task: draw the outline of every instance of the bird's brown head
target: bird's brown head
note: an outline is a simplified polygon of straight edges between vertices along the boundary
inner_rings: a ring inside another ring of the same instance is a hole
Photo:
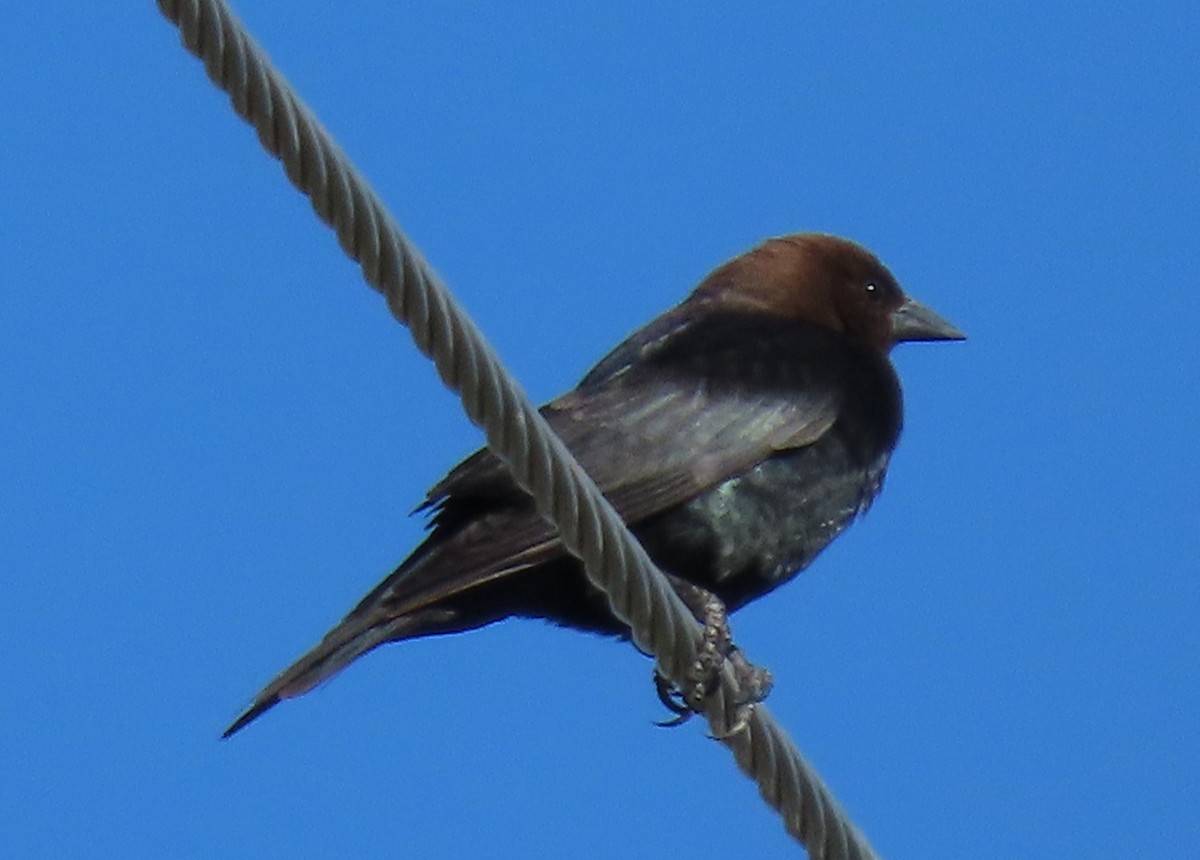
[[[870,252],[853,242],[830,235],[806,233],[774,238],[715,269],[694,292],[691,299],[706,306],[758,312],[805,320],[834,330],[886,353],[896,343],[907,341],[963,340],[965,335],[930,309],[905,295],[891,272]]]

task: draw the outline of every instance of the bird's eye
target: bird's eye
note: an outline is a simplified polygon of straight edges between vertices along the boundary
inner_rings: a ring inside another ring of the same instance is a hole
[[[875,301],[882,298],[884,292],[878,283],[873,281],[865,283],[864,289],[869,300]]]

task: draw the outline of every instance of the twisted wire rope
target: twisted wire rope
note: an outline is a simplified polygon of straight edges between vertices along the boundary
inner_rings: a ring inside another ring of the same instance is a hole
[[[264,148],[279,159],[289,180],[308,197],[317,215],[334,229],[345,253],[360,264],[366,282],[383,295],[393,316],[408,328],[418,349],[432,360],[442,381],[460,396],[467,416],[483,429],[490,447],[507,463],[517,481],[530,491],[540,512],[558,526],[564,546],[583,561],[589,579],[606,593],[614,612],[631,627],[635,645],[654,656],[661,671],[677,683],[684,680],[697,655],[698,624],[598,489],[500,363],[488,343],[348,159],[222,0],[157,0],[161,12],[179,28],[183,45],[203,62],[211,80],[227,93],[236,112],[254,127]],[[703,710],[714,735],[731,749],[740,768],[758,784],[762,797],[782,816],[785,828],[817,860],[869,860],[877,855],[763,704],[754,705],[736,732],[728,732],[741,718],[737,681],[727,665]]]

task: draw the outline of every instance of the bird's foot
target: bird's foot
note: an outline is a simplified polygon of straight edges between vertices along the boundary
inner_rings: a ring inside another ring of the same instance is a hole
[[[755,706],[767,698],[773,686],[773,676],[769,670],[755,665],[749,661],[744,652],[736,646],[732,646],[731,650],[727,657],[736,678],[739,694],[736,703],[734,722],[723,732],[713,738],[720,740],[737,734],[745,729]]]
[[[689,672],[688,684],[684,691],[686,701],[694,712],[702,709],[704,700],[719,682],[718,676],[726,659],[734,650],[731,630],[725,605],[716,595],[701,589],[701,602],[693,611],[702,625],[701,639],[696,658]]]
[[[676,580],[674,584],[677,592],[702,625],[701,639],[696,657],[681,688],[656,671],[654,677],[658,699],[676,716],[655,724],[666,727],[682,725],[695,713],[702,712],[705,700],[718,686],[720,673],[727,660],[730,664],[738,683],[739,695],[735,722],[722,737],[727,737],[744,729],[754,705],[764,700],[771,690],[773,680],[770,671],[754,666],[734,643],[725,605],[716,595],[698,586]]]

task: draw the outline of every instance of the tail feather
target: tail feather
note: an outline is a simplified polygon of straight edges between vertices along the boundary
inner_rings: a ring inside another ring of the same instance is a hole
[[[384,643],[403,637],[409,620],[405,617],[373,620],[352,615],[324,636],[321,642],[282,672],[257,695],[252,703],[221,735],[226,740],[283,700],[302,695],[339,672],[356,659]]]

